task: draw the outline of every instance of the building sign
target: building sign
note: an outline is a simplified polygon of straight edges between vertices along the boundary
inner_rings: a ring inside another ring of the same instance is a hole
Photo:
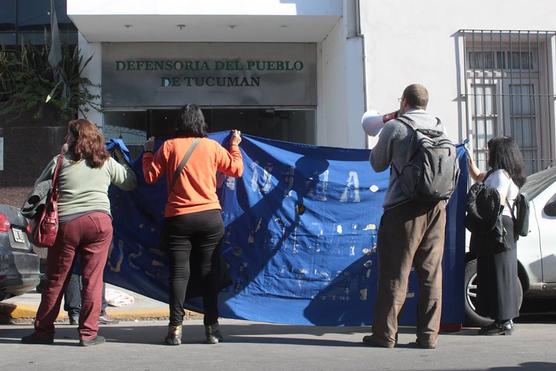
[[[315,106],[317,102],[316,91],[316,44],[252,43],[105,43],[102,49],[102,95],[104,107],[159,107],[180,106],[190,103],[214,106]]]

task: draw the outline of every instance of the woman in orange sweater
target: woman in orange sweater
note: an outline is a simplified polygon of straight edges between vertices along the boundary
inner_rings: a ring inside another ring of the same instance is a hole
[[[163,244],[167,250],[170,262],[170,321],[165,343],[169,345],[181,345],[182,324],[184,313],[183,305],[190,274],[190,256],[193,250],[201,256],[201,274],[203,289],[204,320],[206,339],[208,343],[213,344],[223,340],[218,323],[218,276],[219,246],[224,233],[224,226],[221,214],[221,208],[216,192],[216,175],[217,171],[229,176],[240,177],[243,171],[242,155],[238,146],[241,141],[241,132],[234,130],[230,140],[230,150],[228,151],[215,141],[207,138],[207,127],[201,110],[195,105],[188,105],[181,110],[173,139],[167,140],[153,155],[154,137],[145,142],[142,163],[145,180],[149,185],[155,182],[165,174],[168,187],[168,198],[165,209],[165,220],[162,234]]]

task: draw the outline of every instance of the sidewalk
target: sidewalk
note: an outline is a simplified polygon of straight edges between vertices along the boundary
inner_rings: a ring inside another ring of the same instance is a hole
[[[132,304],[120,307],[114,307],[108,306],[107,313],[111,318],[120,320],[131,321],[139,320],[164,319],[168,318],[168,304],[154,300],[125,289],[107,284],[106,287],[124,292],[134,297],[134,303]],[[41,294],[33,291],[20,296],[14,297],[0,302],[0,323],[22,323],[31,322],[34,318],[38,307],[40,303]],[[68,321],[67,313],[63,309],[63,303],[57,321]],[[193,312],[188,312],[189,317],[195,317],[198,315]]]

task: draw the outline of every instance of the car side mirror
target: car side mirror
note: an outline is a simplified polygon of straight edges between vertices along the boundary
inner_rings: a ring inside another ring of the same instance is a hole
[[[554,195],[546,204],[543,209],[544,213],[548,216],[552,217],[556,217],[556,195]]]

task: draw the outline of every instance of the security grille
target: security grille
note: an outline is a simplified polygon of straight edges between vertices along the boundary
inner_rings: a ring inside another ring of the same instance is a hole
[[[552,82],[554,59],[554,31],[505,31],[483,30],[461,30],[458,35],[463,38],[463,68],[465,75],[463,96],[465,103],[465,121],[467,125],[467,135],[473,144],[474,154],[480,168],[487,169],[487,141],[493,137],[505,135],[514,137],[519,145],[524,157],[527,172],[532,173],[556,164],[554,154],[554,137],[556,129],[554,115],[555,96]]]

